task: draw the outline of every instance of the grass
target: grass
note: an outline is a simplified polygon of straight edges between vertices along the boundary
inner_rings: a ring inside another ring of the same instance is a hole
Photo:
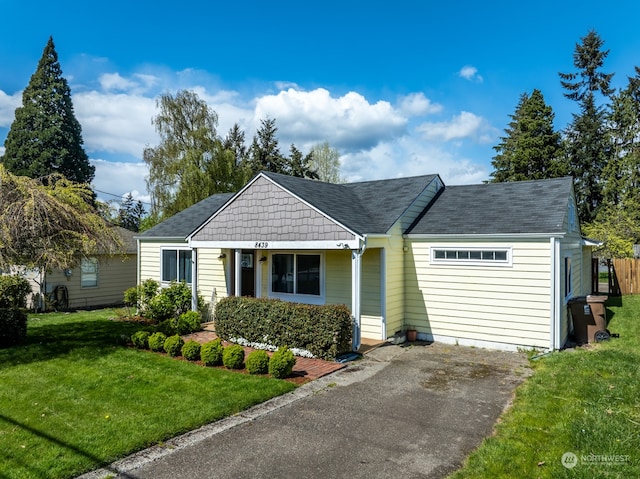
[[[607,315],[610,320],[609,329],[621,336],[604,343],[572,351],[556,352],[531,363],[534,370],[534,375],[518,388],[513,405],[496,427],[495,435],[487,439],[467,460],[463,468],[451,475],[449,479],[486,478],[619,478],[640,477],[640,339],[640,296],[626,296],[610,300],[607,304]],[[572,469],[563,465],[562,458],[565,453],[573,453],[577,459]]]
[[[113,310],[30,316],[26,344],[0,351],[0,478],[68,478],[105,465],[128,454],[242,410],[293,389],[293,385],[284,381],[204,367],[146,351],[125,347],[122,340],[140,327],[135,324],[110,320]]]

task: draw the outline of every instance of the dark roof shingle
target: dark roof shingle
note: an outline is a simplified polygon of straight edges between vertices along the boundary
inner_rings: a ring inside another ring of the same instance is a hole
[[[408,234],[461,235],[519,234],[524,233],[555,233],[562,232],[568,204],[572,191],[572,179],[568,177],[554,179],[446,187],[426,211],[408,230]]]
[[[211,216],[216,211],[235,195],[232,193],[222,193],[213,195],[178,213],[153,227],[139,235],[140,238],[185,238],[195,230]]]

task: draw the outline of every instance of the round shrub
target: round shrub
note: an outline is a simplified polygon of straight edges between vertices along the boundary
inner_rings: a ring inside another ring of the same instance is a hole
[[[215,339],[217,340],[210,341],[206,343],[201,346],[200,354],[200,358],[203,363],[207,366],[218,366],[222,364],[223,347],[220,339]]]
[[[178,333],[173,323],[170,319],[159,322],[155,327],[155,331],[164,333],[167,337],[172,336]]]
[[[281,379],[288,377],[291,374],[296,361],[295,357],[291,351],[284,347],[280,347],[271,357],[268,367],[269,374],[276,378]]]
[[[147,331],[140,330],[136,332],[131,336],[131,340],[133,344],[136,348],[143,349],[149,349],[149,338],[151,334]]]
[[[195,361],[200,359],[201,349],[201,344],[194,340],[189,340],[182,346],[181,353],[184,358],[190,361]]]
[[[161,332],[157,332],[150,335],[148,339],[148,343],[149,347],[152,351],[158,352],[164,350],[164,344],[167,338],[165,334]]]
[[[17,274],[12,275],[6,275],[0,276],[0,308],[25,308],[28,295],[32,293],[31,285],[26,278]]]
[[[0,347],[4,348],[18,344],[26,338],[27,330],[27,316],[20,310],[12,308],[2,308],[0,311]]]
[[[164,343],[164,349],[166,353],[173,357],[180,356],[182,348],[185,343],[183,339],[178,335],[174,335],[167,338]]]
[[[234,344],[224,348],[222,357],[223,365],[229,369],[244,369],[244,348],[240,345]]]
[[[201,314],[196,311],[188,311],[181,314],[178,318],[176,327],[177,333],[183,335],[188,334],[202,330],[201,321]]]
[[[246,368],[250,374],[266,374],[268,371],[269,357],[266,351],[262,350],[255,350],[250,353],[247,357],[246,362]]]

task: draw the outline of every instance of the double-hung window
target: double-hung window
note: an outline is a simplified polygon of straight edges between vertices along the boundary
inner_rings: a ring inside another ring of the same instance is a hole
[[[81,288],[98,287],[98,263],[97,258],[91,257],[89,258],[82,258],[80,270],[81,274]]]
[[[185,249],[162,249],[161,279],[164,284],[173,281],[184,281],[189,284],[191,283],[192,273],[192,254],[191,250]]]
[[[279,297],[286,299],[296,296],[304,296],[299,301],[306,302],[316,302],[320,300],[323,290],[322,258],[320,254],[308,253],[276,253],[271,256],[271,273],[270,292],[272,296]]]

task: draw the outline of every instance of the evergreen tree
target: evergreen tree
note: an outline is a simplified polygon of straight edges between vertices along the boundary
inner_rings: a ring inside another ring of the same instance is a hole
[[[578,71],[573,73],[560,73],[561,84],[566,91],[564,96],[579,103],[580,114],[573,114],[573,120],[565,132],[564,144],[566,169],[574,178],[575,188],[580,220],[585,223],[594,220],[603,197],[603,169],[612,157],[612,150],[609,133],[606,123],[607,106],[598,105],[596,93],[606,101],[614,91],[609,87],[613,75],[601,72],[604,61],[609,52],[602,49],[604,42],[593,29],[582,40],[582,44],[577,44],[573,57],[575,66]]]
[[[247,161],[247,149],[245,143],[245,133],[240,129],[239,125],[235,123],[223,141],[223,148],[232,152],[237,166]]]
[[[133,232],[138,232],[140,229],[140,224],[145,213],[145,209],[141,201],[135,201],[131,193],[128,192],[121,204],[118,214],[118,225]]]
[[[50,37],[37,67],[22,95],[22,106],[16,109],[15,118],[8,133],[5,143],[5,153],[0,159],[8,171],[17,175],[38,178],[55,173],[61,174],[73,182],[88,184],[94,179],[95,167],[91,165],[83,148],[81,127],[74,114],[70,89],[62,73],[53,39]]]
[[[305,156],[292,144],[290,148],[289,167],[289,175],[297,177],[315,179],[319,179],[317,172],[311,168],[312,152]]]
[[[553,125],[554,114],[551,107],[546,105],[542,93],[535,88],[530,96],[526,93],[522,94],[514,114],[510,115],[511,121],[505,130],[506,136],[501,137],[501,142],[493,148],[498,153],[493,159],[492,164],[495,169],[491,174],[493,178],[490,182],[503,182],[550,178],[563,175],[558,163],[560,149],[560,134],[554,130]]]
[[[254,174],[260,171],[265,171],[286,174],[290,173],[286,159],[280,152],[276,134],[277,130],[275,123],[275,119],[267,119],[261,120],[261,125],[253,139],[252,145],[249,150],[249,164],[251,169]]]

